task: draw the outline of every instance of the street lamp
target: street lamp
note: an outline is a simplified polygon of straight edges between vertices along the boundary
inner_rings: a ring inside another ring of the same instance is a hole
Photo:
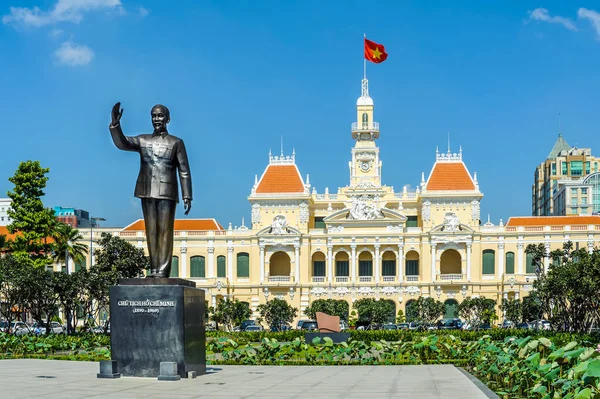
[[[90,269],[93,265],[93,230],[94,222],[105,221],[106,221],[106,219],[101,217],[91,217],[90,220],[90,252],[89,250],[90,258]]]

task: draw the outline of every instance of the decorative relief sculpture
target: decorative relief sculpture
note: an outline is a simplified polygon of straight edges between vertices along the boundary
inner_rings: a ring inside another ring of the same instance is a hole
[[[308,206],[306,203],[302,203],[299,205],[300,209],[300,223],[307,223],[309,219],[309,211]]]
[[[252,223],[260,223],[261,219],[260,214],[261,206],[258,204],[253,204],[252,207],[252,213],[251,215],[252,219]]]
[[[329,226],[328,228],[328,232],[330,233],[339,232],[343,232],[344,228],[344,226],[340,225],[336,226]]]
[[[404,289],[404,292],[410,295],[411,296],[413,296],[417,294],[420,294],[421,292],[420,288],[416,286],[409,286]]]
[[[278,215],[273,218],[273,221],[271,227],[271,234],[280,235],[288,233],[287,228],[288,224],[285,216],[283,215]]]
[[[479,201],[475,200],[474,200],[472,201],[471,202],[471,216],[473,220],[479,220],[480,218],[480,205]]]
[[[422,209],[422,217],[424,221],[429,222],[431,219],[431,202],[427,200],[423,202]]]
[[[355,220],[370,220],[383,218],[385,216],[383,214],[375,202],[374,197],[370,195],[363,195],[358,197],[354,197],[352,201],[352,205],[349,214],[347,218]]]
[[[445,215],[443,225],[443,231],[446,232],[455,232],[460,230],[460,222],[457,216],[454,212],[446,212]]]

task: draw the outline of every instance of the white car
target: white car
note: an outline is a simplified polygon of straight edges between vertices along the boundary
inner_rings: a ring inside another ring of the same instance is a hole
[[[65,333],[64,332],[64,330],[61,324],[57,322],[53,321],[54,322],[50,322],[50,333],[59,334]],[[39,335],[43,335],[46,334],[46,325],[44,324],[35,323],[34,325],[34,329],[35,333]]]

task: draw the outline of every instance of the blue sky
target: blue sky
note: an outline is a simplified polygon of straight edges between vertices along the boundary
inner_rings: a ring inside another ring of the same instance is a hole
[[[491,214],[492,221],[531,213],[531,187],[534,169],[547,156],[557,136],[559,111],[564,136],[571,146],[589,147],[599,156],[600,96],[600,5],[595,1],[568,2],[490,1],[446,1],[263,1],[3,0],[0,6],[0,82],[4,127],[2,156],[0,160],[0,194],[13,188],[8,180],[22,160],[35,159],[51,169],[45,204],[79,207],[108,220],[104,225],[123,226],[142,216],[139,201],[132,196],[139,163],[138,155],[116,150],[107,129],[112,105],[121,100],[124,110],[122,125],[128,135],[151,132],[150,107],[162,102],[172,110],[171,133],[184,139],[191,163],[195,197],[190,217],[214,217],[224,226],[250,219],[249,195],[256,173],[260,176],[267,164],[269,148],[278,153],[282,135],[286,154],[295,147],[299,169],[321,193],[327,185],[332,193],[349,182],[348,163],[353,142],[350,132],[362,75],[362,35],[385,45],[390,57],[383,64],[368,66],[371,94],[375,101],[375,117],[381,128],[379,144],[383,161],[383,182],[400,190],[403,185],[417,186],[422,172],[429,173],[435,159],[435,146],[445,150],[449,131],[453,150],[462,144],[463,158],[471,173],[476,172],[483,194],[482,219]]]

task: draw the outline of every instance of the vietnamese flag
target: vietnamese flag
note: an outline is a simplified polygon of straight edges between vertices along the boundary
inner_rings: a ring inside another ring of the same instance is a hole
[[[364,58],[374,63],[380,63],[386,60],[388,55],[385,51],[384,45],[373,42],[365,38],[364,39]]]

